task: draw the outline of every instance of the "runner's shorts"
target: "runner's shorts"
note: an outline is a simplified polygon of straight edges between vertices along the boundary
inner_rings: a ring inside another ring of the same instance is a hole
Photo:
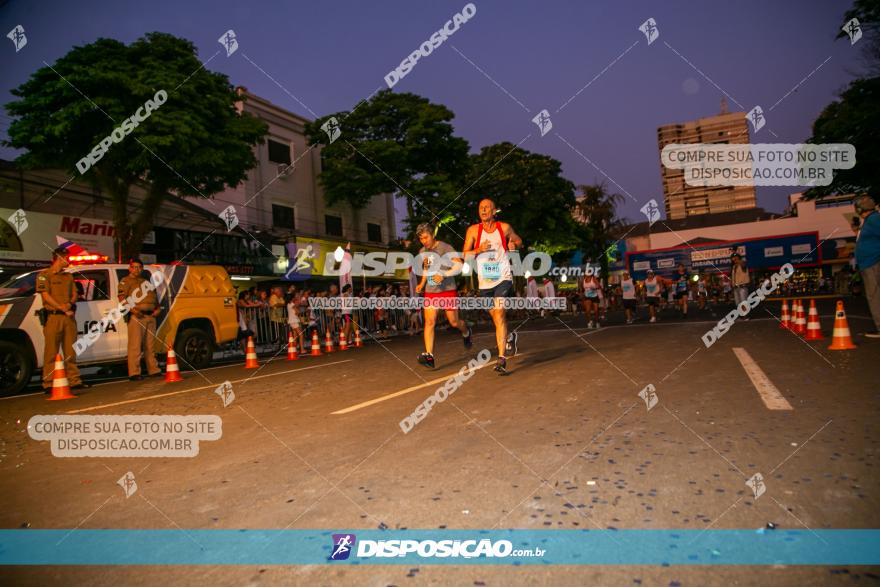
[[[479,290],[481,297],[490,298],[502,298],[513,297],[514,291],[512,281],[502,281],[493,288],[483,289]]]
[[[430,301],[440,299],[445,300],[443,301],[457,298],[457,294],[456,290],[446,290],[448,291],[436,292],[425,292],[424,296],[425,308],[432,307],[430,308],[451,309],[455,308],[450,304],[445,304],[442,302],[434,304]]]

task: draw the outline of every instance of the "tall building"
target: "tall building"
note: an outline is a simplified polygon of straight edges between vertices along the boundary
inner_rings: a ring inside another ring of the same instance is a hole
[[[691,186],[686,184],[683,170],[666,168],[661,161],[661,172],[663,184],[666,217],[671,220],[680,219],[694,215],[742,210],[756,207],[755,186],[715,187]],[[727,113],[726,101],[722,100],[721,113],[717,115],[677,124],[670,124],[658,127],[658,141],[660,152],[668,144],[685,144],[704,143],[727,144],[749,144],[748,123],[744,112]]]

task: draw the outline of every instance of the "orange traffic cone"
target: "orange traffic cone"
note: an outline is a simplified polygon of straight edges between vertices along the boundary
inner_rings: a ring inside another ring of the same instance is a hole
[[[339,339],[339,349],[340,351],[344,351],[348,350],[348,346],[347,337],[343,332],[340,332]]]
[[[256,354],[255,347],[252,336],[248,338],[246,350],[246,358],[245,367],[246,369],[257,368],[259,367]]]
[[[330,353],[334,352],[332,336],[329,329],[325,331],[325,353]]]
[[[317,330],[313,330],[310,356],[321,356],[322,354],[320,348],[320,342],[318,336]]]
[[[63,400],[77,397],[71,393],[63,360],[61,354],[56,354],[51,392],[51,396],[47,400]]]
[[[822,334],[820,322],[814,298],[810,302],[809,312],[805,340],[822,340],[825,338]]]
[[[354,344],[355,348],[363,347],[363,343],[359,333],[359,330],[356,326],[355,331],[355,335]]]
[[[802,336],[806,334],[806,321],[804,313],[804,308],[802,300],[798,299],[797,302],[797,306],[795,314],[795,319],[792,330],[797,334],[802,335]]]
[[[789,308],[787,302],[787,300],[783,299],[782,308],[782,314],[780,324],[780,329],[791,329],[792,326],[791,321],[791,317],[789,313]]]
[[[290,361],[298,359],[297,351],[294,342],[293,333],[289,334],[288,343],[287,360]]]
[[[165,383],[183,381],[176,359],[176,355],[173,349],[169,349],[167,353]]]
[[[839,300],[837,304],[831,344],[828,348],[830,350],[850,350],[858,347],[852,341],[844,309],[843,301]]]

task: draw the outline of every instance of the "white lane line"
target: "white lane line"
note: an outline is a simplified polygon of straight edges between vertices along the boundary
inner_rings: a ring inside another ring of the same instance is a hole
[[[396,392],[375,398],[331,413],[331,415],[340,415],[349,413],[364,408],[404,395],[423,388],[428,387],[444,382],[455,375],[456,371],[445,376],[434,379],[421,384],[409,387]],[[474,371],[481,369],[489,365],[494,365],[493,360],[488,363],[474,367]],[[526,353],[528,354],[516,355],[517,358],[529,356],[534,353]]]
[[[734,346],[733,351],[739,361],[768,409],[775,410],[794,410],[790,404],[752,358],[744,348]]]
[[[219,383],[209,385],[166,393],[106,404],[65,412],[68,414],[74,414],[146,401],[208,389],[214,389]],[[354,361],[352,359],[338,361],[301,368],[286,370],[281,372],[249,377],[230,382],[234,384],[266,378],[319,368],[327,367]]]

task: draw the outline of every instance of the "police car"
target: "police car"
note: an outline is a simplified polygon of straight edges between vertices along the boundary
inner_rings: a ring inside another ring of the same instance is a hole
[[[144,277],[155,284],[161,310],[157,320],[157,340],[154,345],[156,352],[163,355],[165,349],[173,348],[182,367],[202,368],[210,365],[215,348],[236,338],[238,331],[235,304],[235,291],[226,269],[217,266],[150,265],[145,267]],[[127,330],[125,322],[120,317],[117,290],[119,282],[128,275],[128,265],[93,263],[94,255],[83,264],[72,263],[65,271],[73,274],[79,297],[76,307],[77,340],[90,343],[79,345],[78,366],[125,362],[127,357]],[[33,375],[40,374],[43,366],[44,338],[38,315],[42,305],[42,297],[36,293],[35,283],[39,270],[14,277],[0,286],[0,396],[14,394],[25,388]]]

